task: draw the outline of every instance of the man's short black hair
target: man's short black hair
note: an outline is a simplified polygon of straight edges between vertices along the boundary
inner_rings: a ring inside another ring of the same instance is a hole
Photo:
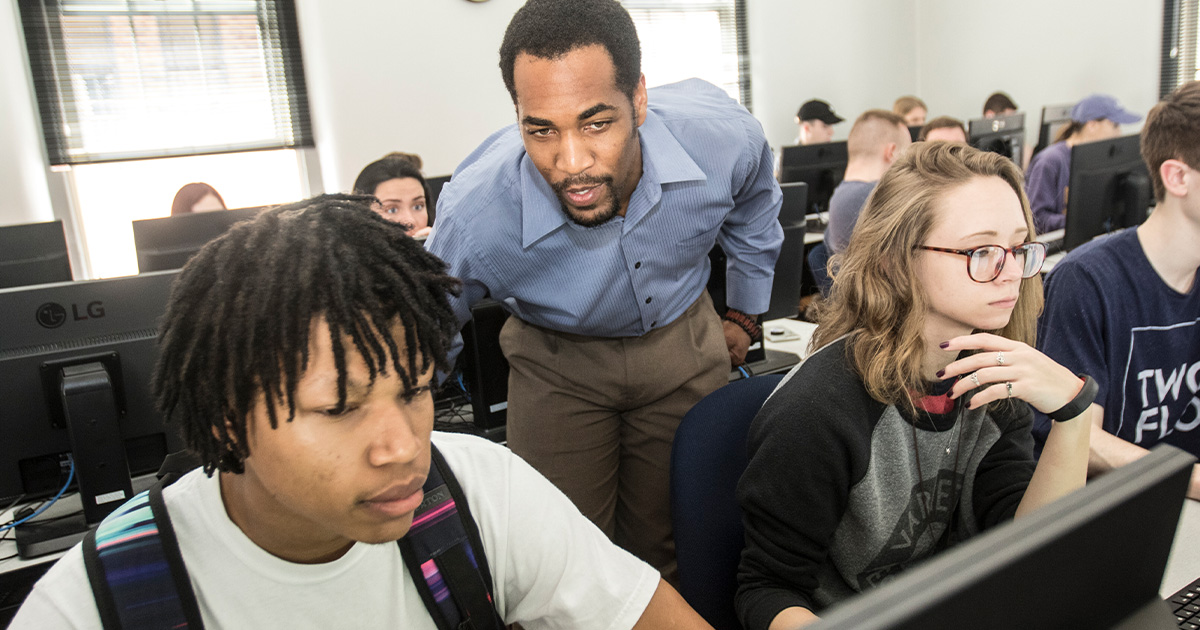
[[[612,59],[615,70],[616,87],[632,99],[641,75],[640,65],[641,53],[636,28],[628,12],[615,0],[529,0],[515,15],[507,27],[500,51],[500,66],[504,82],[515,105],[517,98],[514,82],[514,68],[517,55],[524,53],[543,59],[556,59],[578,48],[593,45],[603,45]]]
[[[205,471],[243,472],[246,457],[248,416],[262,395],[272,428],[278,426],[276,405],[287,407],[287,422],[295,415],[295,389],[308,364],[311,325],[320,318],[328,323],[338,378],[338,409],[346,404],[347,350],[357,351],[366,363],[371,379],[394,370],[407,389],[414,389],[417,376],[432,366],[448,373],[446,354],[458,324],[446,296],[459,291],[459,281],[446,274],[446,265],[405,234],[405,226],[385,220],[370,209],[370,196],[326,195],[265,211],[254,220],[239,224],[193,256],[175,282],[159,334],[160,354],[152,384],[159,410],[181,428],[185,444],[204,461]],[[394,339],[391,333],[396,322],[402,327],[404,339]]]

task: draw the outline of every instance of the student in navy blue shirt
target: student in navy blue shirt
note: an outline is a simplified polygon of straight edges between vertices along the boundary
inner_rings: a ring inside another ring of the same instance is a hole
[[[439,218],[427,245],[464,281],[462,296],[451,302],[461,323],[469,319],[471,305],[488,294],[512,313],[499,338],[510,367],[507,415],[507,444],[559,487],[616,542],[671,576],[675,568],[669,516],[668,465],[675,428],[688,408],[728,381],[730,366],[741,363],[769,303],[774,266],[783,237],[777,217],[783,196],[772,174],[772,156],[759,122],[718,87],[696,79],[648,90],[640,70],[640,47],[631,17],[616,0],[530,0],[514,15],[500,49],[502,75],[515,104],[518,123],[492,135],[458,167],[439,199]],[[710,274],[708,254],[717,242],[725,251],[728,311],[717,313],[705,289]]]
[[[1092,374],[1101,387],[1093,408],[1093,422],[1104,431],[1093,431],[1089,472],[1093,475],[1132,462],[1158,443],[1169,443],[1200,456],[1200,170],[1200,81],[1186,84],[1151,110],[1141,134],[1141,152],[1151,174],[1158,206],[1141,226],[1092,242],[1073,251],[1049,274],[1046,307],[1039,326],[1039,345],[1047,355],[1075,371]],[[1200,501],[1200,470],[1194,470],[1188,496]],[[1051,422],[1040,416],[1035,424],[1035,436],[1042,440]]]

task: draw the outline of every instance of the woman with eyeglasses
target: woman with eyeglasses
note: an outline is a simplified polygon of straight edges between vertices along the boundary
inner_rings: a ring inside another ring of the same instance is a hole
[[[353,193],[374,196],[377,200],[372,205],[372,209],[389,221],[406,224],[408,236],[423,240],[430,234],[433,221],[433,210],[427,206],[429,195],[427,182],[413,158],[420,159],[417,155],[393,153],[364,167],[356,179]]]
[[[746,527],[746,547],[739,570],[738,611],[746,630],[796,628],[813,621],[822,609],[871,587],[962,540],[1053,501],[1085,484],[1090,424],[1082,415],[1096,394],[1094,381],[1060,366],[1033,348],[1037,315],[1042,305],[1041,269],[1045,246],[1031,241],[1035,233],[1020,171],[1009,159],[956,143],[916,143],[885,173],[864,208],[845,252],[830,261],[835,273],[831,295],[821,313],[810,356],[794,369],[760,411],[749,432],[749,464],[737,488]],[[1031,435],[1032,407],[1056,419],[1040,461],[1035,462]]]

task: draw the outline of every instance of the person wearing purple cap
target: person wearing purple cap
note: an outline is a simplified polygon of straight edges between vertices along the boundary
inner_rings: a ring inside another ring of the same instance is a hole
[[[1114,97],[1103,94],[1093,94],[1079,101],[1072,110],[1070,123],[1062,128],[1054,143],[1035,156],[1026,174],[1026,189],[1031,205],[1037,231],[1041,233],[1062,229],[1065,225],[1066,190],[1070,173],[1070,156],[1072,147],[1078,144],[1114,138],[1120,136],[1119,125],[1135,123],[1141,120],[1141,116],[1122,107]]]

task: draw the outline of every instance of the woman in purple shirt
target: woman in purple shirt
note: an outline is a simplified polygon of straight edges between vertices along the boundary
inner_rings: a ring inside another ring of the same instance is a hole
[[[1114,138],[1120,135],[1119,125],[1135,123],[1141,120],[1141,116],[1123,108],[1114,97],[1102,94],[1093,94],[1079,101],[1072,110],[1070,123],[1061,129],[1053,144],[1035,155],[1026,174],[1026,189],[1031,206],[1036,229],[1039,234],[1064,228],[1067,190],[1070,174],[1071,148],[1077,144]]]

